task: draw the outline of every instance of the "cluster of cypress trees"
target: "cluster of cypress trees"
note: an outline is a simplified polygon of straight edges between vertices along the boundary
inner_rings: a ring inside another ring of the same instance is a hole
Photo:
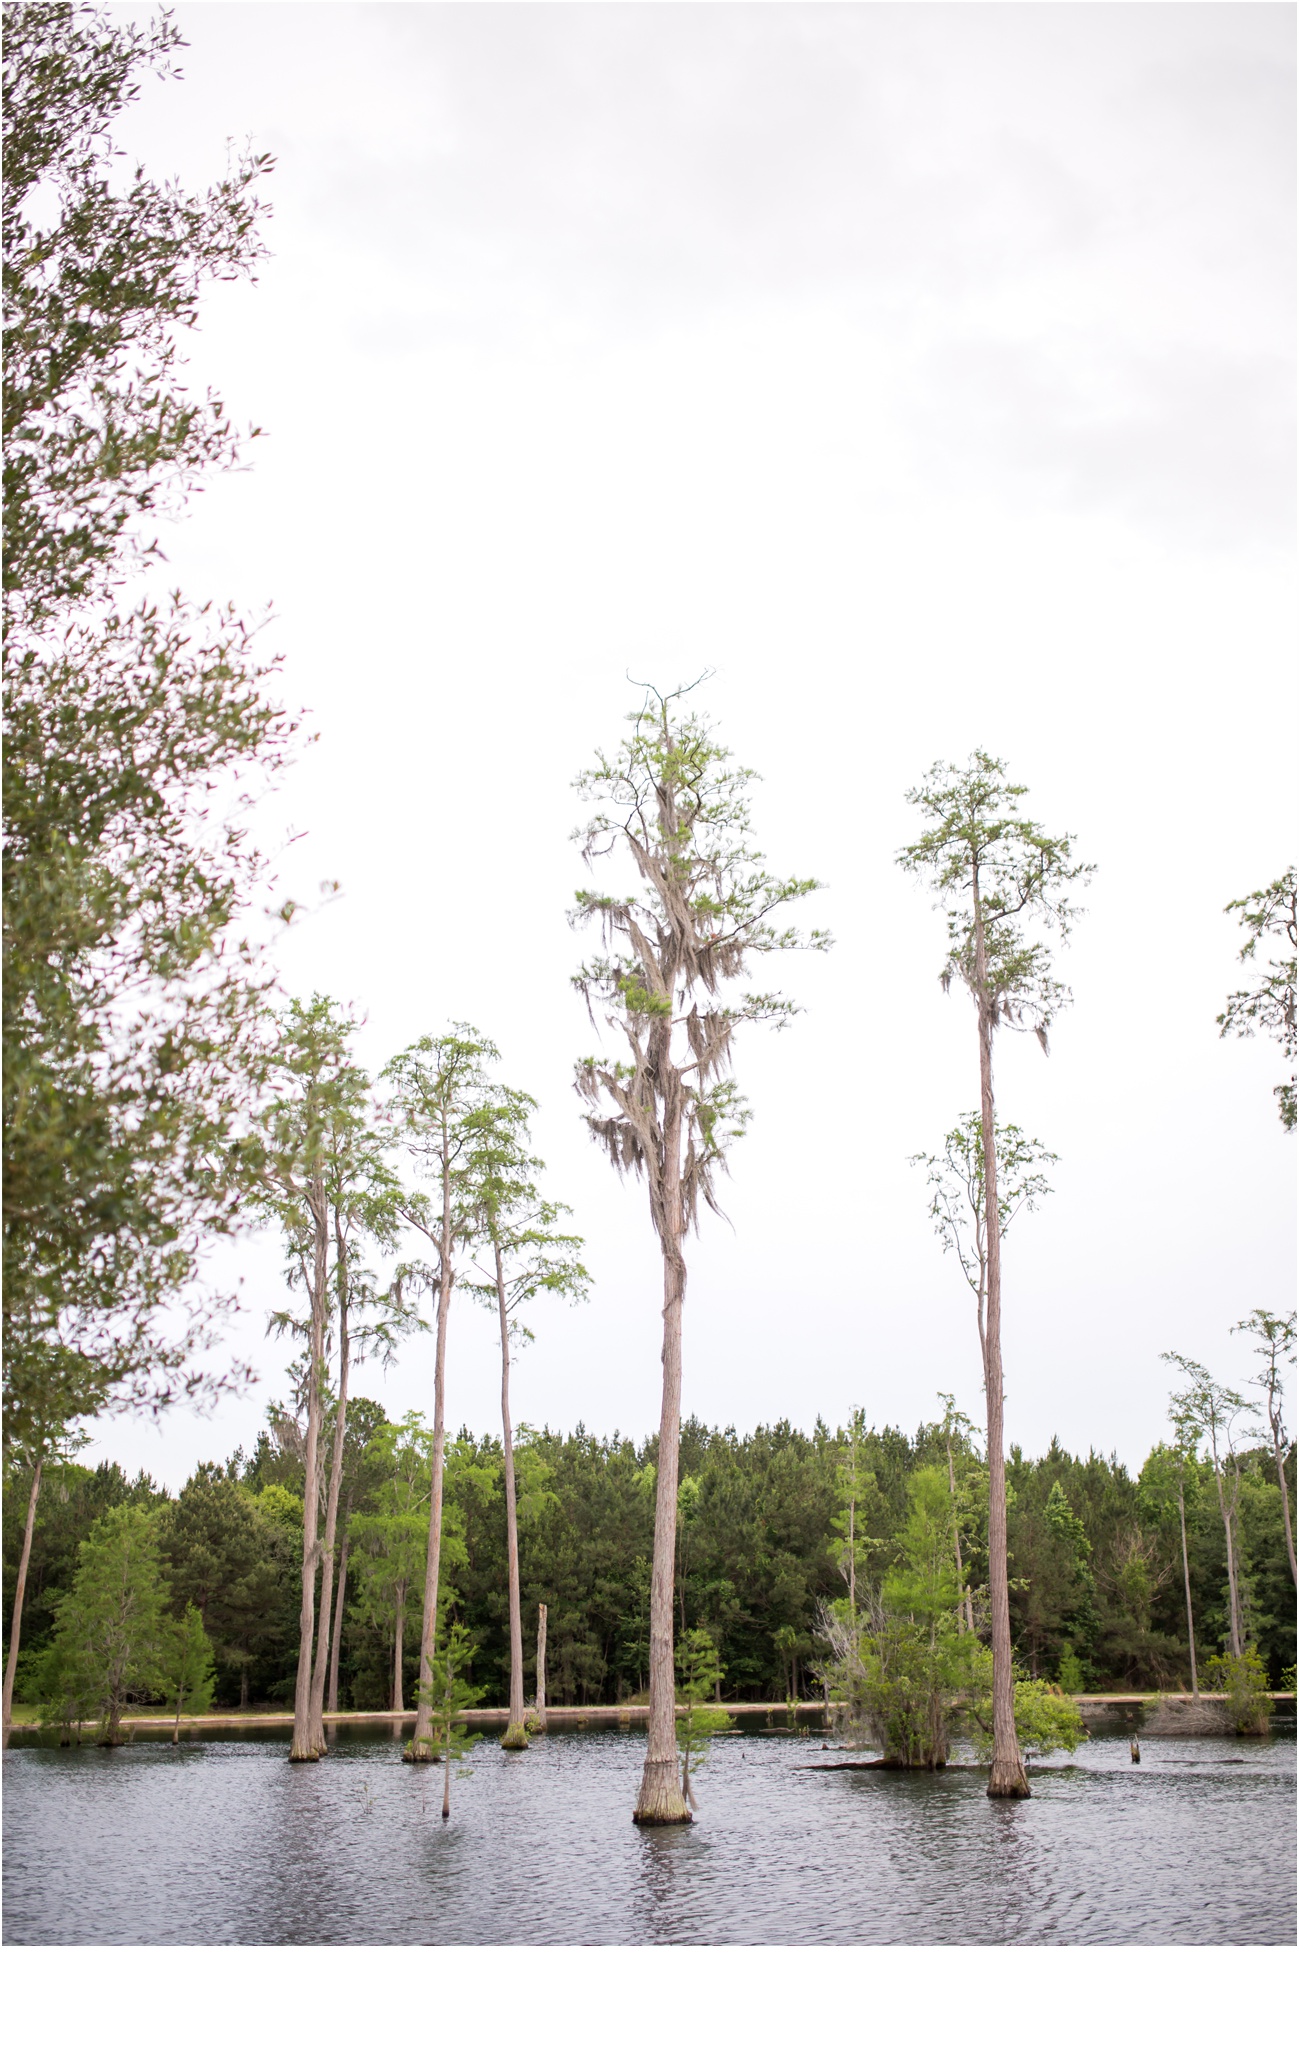
[[[934,1222],[959,1255],[974,1297],[987,1407],[981,1452],[950,1411],[940,1432],[711,1432],[681,1420],[686,1246],[749,1113],[730,1068],[740,1027],[786,1024],[796,1006],[746,982],[766,956],[830,941],[784,922],[820,884],[768,872],[752,840],[744,769],[683,697],[649,692],[629,736],[579,777],[588,880],[570,916],[599,935],[575,982],[616,1048],[577,1061],[586,1120],[617,1170],[642,1179],[664,1272],[662,1423],[650,1445],[535,1434],[512,1446],[508,1387],[514,1311],[540,1288],[581,1296],[580,1244],[533,1182],[525,1097],[486,1078],[495,1049],[465,1027],[417,1042],[384,1069],[384,1110],[407,1158],[400,1181],[370,1119],[369,1082],[346,1054],[352,1024],[327,999],[277,1008],[271,964],[241,933],[266,877],[243,823],[216,815],[213,790],[251,792],[290,760],[298,721],[267,695],[272,675],[242,614],[163,593],[155,521],[240,451],[221,401],[188,393],[177,348],[208,283],[256,271],[269,158],[244,155],[207,194],[114,175],[112,129],[150,72],[171,75],[180,36],[168,19],[138,27],[59,0],[9,9],[5,81],[5,1378],[7,1596],[15,1556],[5,1727],[29,1589],[22,1682],[81,1710],[99,1684],[79,1645],[114,1638],[109,1723],[128,1698],[203,1691],[210,1651],[221,1698],[295,1700],[294,1758],[323,1753],[325,1704],[400,1705],[413,1675],[420,1714],[410,1758],[429,1759],[433,1654],[442,1615],[487,1690],[511,1669],[511,1734],[524,1745],[521,1607],[549,1609],[552,1698],[608,1701],[648,1688],[652,1712],[637,1819],[688,1821],[675,1741],[676,1645],[703,1629],[737,1693],[798,1693],[812,1684],[829,1606],[898,1570],[917,1470],[945,1472],[961,1633],[991,1638],[994,1730],[990,1792],[1028,1793],[1013,1717],[1013,1662],[1066,1685],[1195,1682],[1195,1645],[1264,1657],[1274,1680],[1293,1662],[1293,1555],[1280,1375],[1294,1324],[1261,1314],[1271,1451],[1232,1445],[1243,1401],[1187,1359],[1174,1448],[1156,1450],[1135,1482],[1112,1461],[1006,1456],[1001,1384],[1001,1237],[1045,1192],[1046,1149],[995,1114],[994,1045],[1006,1029],[1047,1033],[1067,1000],[1050,948],[1068,935],[1090,867],[1018,808],[1025,791],[990,754],[936,766],[910,794],[920,834],[897,858],[942,904],[948,935],[941,980],[973,999],[981,1098],[929,1164]],[[279,1222],[307,1310],[281,1319],[303,1341],[301,1421],[226,1470],[203,1466],[176,1500],[75,1463],[82,1423],[110,1406],[148,1409],[221,1388],[204,1370],[203,1251],[256,1212]],[[1238,903],[1251,979],[1216,1021],[1224,1035],[1271,1034],[1294,1059],[1294,869]],[[451,1296],[466,1286],[499,1314],[502,1356],[502,1444],[446,1436],[445,1358]],[[396,1339],[421,1291],[437,1317],[431,1428],[348,1399],[349,1359]],[[112,1581],[110,1547],[135,1593],[110,1627],[79,1626]],[[364,1239],[405,1259],[394,1290],[376,1290],[358,1258]],[[1294,1076],[1275,1089],[1282,1125],[1294,1129]],[[406,1670],[406,1617],[419,1615],[417,1673]]]

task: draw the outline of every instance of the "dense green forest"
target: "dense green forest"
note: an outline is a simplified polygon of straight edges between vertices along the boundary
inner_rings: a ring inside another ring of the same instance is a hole
[[[864,1571],[876,1581],[894,1565],[910,1475],[927,1465],[947,1474],[948,1438],[941,1426],[859,1431],[818,1427],[808,1435],[783,1422],[743,1437],[690,1420],[682,1427],[677,1592],[681,1630],[706,1627],[719,1647],[727,1698],[819,1697],[819,1609],[844,1595],[843,1507],[852,1463],[862,1512],[856,1533]],[[82,1542],[109,1508],[134,1502],[155,1516],[171,1601],[178,1616],[190,1601],[201,1611],[216,1657],[218,1705],[289,1703],[297,1658],[302,1466],[292,1427],[282,1416],[247,1455],[200,1467],[173,1500],[142,1474],[132,1481],[116,1465],[56,1467],[42,1490],[32,1550],[20,1695],[30,1689]],[[1183,1686],[1189,1666],[1172,1452],[1156,1447],[1135,1478],[1113,1457],[1074,1457],[1055,1443],[1041,1459],[1009,1450],[1012,1606],[1017,1658],[1028,1673],[1094,1690]],[[580,1429],[569,1435],[523,1431],[517,1452],[524,1621],[548,1604],[548,1696],[559,1703],[619,1702],[645,1690],[656,1443],[598,1439]],[[418,1615],[428,1480],[417,1417],[393,1427],[374,1402],[356,1401],[348,1448],[349,1566],[339,1665],[339,1706],[374,1710],[392,1705],[396,1565],[404,1506],[413,1536],[406,1613]],[[489,1703],[504,1702],[509,1671],[501,1444],[463,1433],[448,1444],[447,1603],[475,1643],[471,1671]],[[1276,1470],[1269,1453],[1255,1447],[1242,1456],[1239,1520],[1247,1626],[1275,1687],[1295,1661],[1295,1617]],[[1188,1467],[1188,1528],[1193,1606],[1202,1658],[1227,1642],[1225,1543],[1212,1471],[1206,1461]],[[976,1506],[981,1469],[967,1435],[953,1431],[954,1466],[975,1505],[966,1556],[976,1601],[981,1578]],[[5,1618],[22,1540],[23,1490],[5,1489]],[[416,1453],[413,1498],[396,1500],[403,1450]],[[418,1644],[410,1628],[403,1671],[406,1704],[413,1699]]]

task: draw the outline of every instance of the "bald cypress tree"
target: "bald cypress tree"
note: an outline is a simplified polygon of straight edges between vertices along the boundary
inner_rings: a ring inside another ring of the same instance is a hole
[[[477,1142],[488,1086],[486,1067],[499,1057],[495,1046],[468,1024],[460,1024],[438,1037],[425,1036],[386,1064],[382,1076],[390,1088],[388,1112],[398,1139],[423,1184],[401,1200],[403,1220],[423,1236],[431,1254],[430,1261],[404,1269],[405,1285],[426,1287],[436,1302],[433,1422],[426,1571],[422,1614],[416,1727],[404,1754],[409,1763],[435,1762],[433,1686],[443,1537],[446,1361],[450,1305],[457,1283],[457,1262],[479,1228]]]
[[[1045,1052],[1049,1025],[1070,994],[1053,976],[1047,947],[1033,926],[1065,936],[1077,912],[1065,894],[1070,883],[1086,880],[1091,870],[1074,860],[1069,837],[1053,837],[1018,811],[1026,787],[1010,783],[1004,763],[976,750],[965,769],[939,762],[908,798],[925,815],[927,830],[897,856],[903,868],[926,879],[947,914],[948,950],[940,978],[945,990],[956,980],[967,988],[975,1005],[980,1075],[980,1143],[986,1267],[985,1323],[982,1331],[989,1477],[989,1576],[993,1661],[993,1746],[988,1795],[1026,1798],[1029,1788],[1016,1737],[1008,1580],[1001,1335],[1002,1270],[1001,1265],[1002,1205],[993,1079],[993,1043],[998,1028],[1033,1030]]]
[[[510,1653],[509,1718],[501,1746],[513,1750],[526,1748],[522,1622],[519,1564],[518,1507],[510,1395],[511,1355],[531,1341],[531,1332],[519,1321],[518,1310],[539,1295],[584,1300],[590,1277],[579,1260],[583,1239],[560,1226],[568,1207],[543,1199],[534,1177],[543,1171],[545,1163],[529,1154],[529,1117],[537,1105],[531,1097],[516,1089],[496,1087],[478,1115],[473,1159],[477,1214],[478,1258],[466,1282],[471,1293],[497,1316],[501,1359],[502,1445],[507,1537],[506,1552]]]
[[[687,1234],[698,1225],[701,1205],[717,1210],[716,1176],[749,1116],[729,1071],[735,1031],[747,1023],[787,1024],[796,1007],[783,997],[738,989],[757,955],[830,943],[821,931],[805,936],[774,921],[779,910],[818,888],[816,881],[771,876],[751,843],[747,789],[754,772],[736,766],[681,690],[662,696],[651,690],[620,747],[579,778],[577,787],[595,807],[578,835],[588,868],[615,864],[621,886],[579,891],[572,922],[597,925],[606,950],[585,963],[574,978],[593,1020],[613,1031],[623,1057],[588,1057],[577,1064],[577,1083],[591,1131],[618,1171],[643,1178],[663,1266],[662,1394],[650,1608],[650,1707],[647,1751],[635,1818],[648,1824],[690,1821],[677,1770],[673,1604]]]

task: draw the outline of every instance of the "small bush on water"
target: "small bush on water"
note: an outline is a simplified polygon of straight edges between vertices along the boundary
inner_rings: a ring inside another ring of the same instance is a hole
[[[847,1704],[849,1727],[865,1734],[891,1762],[910,1769],[945,1766],[963,1701],[979,1687],[982,1664],[991,1658],[976,1636],[961,1627],[962,1588],[954,1566],[953,1503],[946,1476],[935,1468],[923,1468],[907,1481],[909,1514],[900,1538],[900,1561],[876,1592],[866,1593],[860,1615],[842,1600],[823,1615],[823,1635],[832,1655],[821,1671],[833,1695]]]
[[[1059,1750],[1072,1754],[1088,1736],[1077,1705],[1057,1687],[1040,1680],[1017,1677],[1014,1688],[1014,1705],[1016,1736],[1022,1753],[1027,1756],[1043,1757]],[[990,1758],[992,1752],[991,1731],[991,1701],[989,1692],[986,1730],[980,1720],[975,1721],[974,1747],[981,1759]]]
[[[1205,1677],[1209,1690],[1225,1692],[1234,1732],[1241,1734],[1265,1734],[1269,1728],[1271,1705],[1267,1690],[1267,1677],[1257,1651],[1251,1647],[1238,1657],[1227,1654],[1212,1657],[1206,1666]]]
[[[691,1783],[692,1775],[706,1760],[710,1738],[733,1727],[732,1716],[717,1705],[705,1705],[719,1690],[724,1674],[713,1639],[708,1630],[700,1628],[687,1632],[676,1650],[680,1695],[687,1706],[687,1712],[677,1718],[677,1738],[682,1767],[682,1795],[693,1810],[698,1806]]]

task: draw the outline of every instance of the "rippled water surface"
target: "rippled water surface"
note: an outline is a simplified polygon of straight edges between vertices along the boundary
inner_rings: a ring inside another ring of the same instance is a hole
[[[452,1820],[440,1821],[441,1770],[403,1767],[397,1743],[345,1736],[320,1765],[289,1767],[284,1739],[135,1744],[114,1752],[17,1746],[5,1756],[5,1941],[12,1944],[476,1945],[1283,1944],[1294,1943],[1295,1749],[1292,1730],[1260,1741],[1143,1738],[1143,1763],[1132,1766],[1126,1739],[1092,1739],[1071,1765],[1037,1767],[1031,1802],[990,1803],[980,1772],[952,1770],[934,1777],[805,1769],[836,1758],[813,1739],[746,1731],[718,1739],[698,1784],[701,1812],[692,1828],[641,1831],[630,1822],[644,1735],[612,1731],[551,1734],[516,1756],[485,1740],[473,1754],[474,1776],[453,1782]]]

